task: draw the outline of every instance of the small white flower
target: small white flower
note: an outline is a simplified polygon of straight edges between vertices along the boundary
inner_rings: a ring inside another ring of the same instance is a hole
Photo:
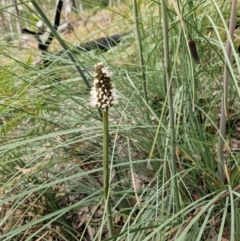
[[[99,80],[98,79],[94,79],[94,84],[100,83],[99,82]]]
[[[102,74],[103,72],[106,76],[106,77],[110,78],[112,75],[112,73],[109,69],[109,67],[103,67],[102,70]]]
[[[100,65],[104,65],[102,64],[104,63],[100,62],[99,63],[94,65],[95,68]]]

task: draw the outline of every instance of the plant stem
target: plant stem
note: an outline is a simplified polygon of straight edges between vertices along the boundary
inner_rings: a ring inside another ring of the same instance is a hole
[[[230,21],[229,30],[229,36],[227,41],[226,50],[227,58],[229,58],[225,60],[224,72],[223,83],[223,90],[221,106],[221,114],[219,131],[218,146],[218,171],[220,178],[220,179],[223,183],[225,178],[224,169],[224,145],[225,141],[224,140],[226,129],[227,112],[228,113],[227,107],[229,80],[228,62],[232,63],[231,62],[232,51],[231,42],[232,38],[233,40],[233,36],[235,29],[236,14],[237,4],[237,0],[233,0],[232,5]]]
[[[146,77],[144,63],[143,52],[142,48],[142,44],[140,32],[139,27],[139,17],[138,13],[137,4],[136,0],[133,0],[133,8],[135,21],[135,25],[137,38],[139,54],[140,59],[140,63],[142,79],[142,84],[143,88],[144,96],[146,103],[148,103],[147,92]]]
[[[111,238],[114,234],[114,233],[111,208],[109,196],[109,134],[108,115],[108,110],[104,111],[102,111],[103,125],[103,180],[104,196],[106,209],[107,219],[108,225],[109,235]]]
[[[164,51],[165,73],[165,85],[167,86],[168,96],[168,100],[170,123],[170,135],[171,155],[172,177],[172,186],[175,197],[176,208],[176,212],[180,210],[180,204],[179,191],[177,179],[176,156],[175,158],[176,149],[175,136],[174,117],[172,89],[171,72],[170,63],[169,52],[169,48],[168,27],[168,23],[167,10],[165,0],[161,0],[162,12],[163,35],[164,47]]]

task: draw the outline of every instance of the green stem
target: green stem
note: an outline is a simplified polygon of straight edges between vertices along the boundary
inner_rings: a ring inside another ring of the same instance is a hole
[[[103,183],[104,195],[106,210],[109,233],[109,235],[111,238],[114,234],[114,233],[111,208],[109,196],[109,181],[110,183],[109,176],[109,134],[108,115],[108,110],[106,111],[102,111],[103,125]]]
[[[135,25],[137,38],[138,46],[140,61],[141,73],[142,77],[142,81],[144,96],[146,103],[148,103],[147,93],[146,76],[144,62],[143,54],[142,45],[141,37],[139,27],[139,17],[138,13],[137,4],[136,0],[133,0],[133,8],[135,21]]]
[[[170,137],[171,155],[172,177],[172,186],[175,198],[176,207],[176,211],[180,211],[180,204],[179,191],[177,179],[176,156],[175,158],[176,148],[175,136],[174,117],[173,100],[172,91],[171,70],[170,64],[169,49],[168,25],[167,9],[166,5],[165,0],[161,0],[162,12],[163,37],[164,45],[164,50],[165,72],[165,85],[167,86],[168,96],[168,100],[170,123]]]
[[[228,92],[229,82],[228,59],[230,63],[231,61],[232,50],[230,38],[231,39],[233,39],[233,35],[235,30],[236,12],[237,6],[237,0],[233,0],[232,5],[230,21],[229,32],[229,36],[227,41],[226,50],[228,60],[225,60],[224,72],[223,85],[223,90],[221,106],[221,112],[220,123],[219,132],[220,132],[218,140],[218,171],[220,178],[220,180],[224,183],[225,176],[224,171],[224,145],[225,141],[224,138],[226,130],[226,123],[228,110],[227,109]]]

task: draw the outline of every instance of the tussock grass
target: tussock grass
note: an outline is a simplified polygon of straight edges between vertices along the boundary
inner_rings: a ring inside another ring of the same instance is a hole
[[[40,63],[35,63],[40,57],[36,44],[31,42],[22,49],[18,48],[19,39],[10,44],[1,39],[0,45],[1,65],[0,134],[1,138],[0,153],[1,160],[0,165],[0,224],[2,240],[118,240],[179,240],[238,240],[240,235],[237,226],[239,219],[239,92],[238,84],[239,78],[238,28],[233,40],[232,63],[227,67],[230,74],[227,123],[223,149],[225,180],[221,180],[217,172],[218,166],[217,144],[219,135],[220,107],[223,89],[222,83],[224,66],[226,58],[226,45],[231,5],[231,1],[183,1],[170,1],[167,5],[169,57],[171,69],[169,77],[172,87],[172,103],[176,148],[174,156],[170,139],[171,129],[168,96],[164,82],[165,76],[161,5],[154,1],[137,1],[139,17],[139,30],[142,42],[142,53],[144,66],[140,66],[139,51],[135,31],[133,10],[131,1],[124,1],[119,7],[115,6],[111,9],[95,8],[71,17],[73,21],[80,21],[73,31],[60,36],[72,49],[77,43],[116,33],[128,33],[119,45],[105,53],[97,51],[84,52],[74,55],[76,64],[65,56],[54,57],[50,55],[52,62],[45,70]],[[102,166],[103,147],[101,118],[96,108],[91,108],[89,91],[82,78],[76,70],[76,65],[82,69],[91,86],[93,78],[92,74],[93,66],[101,61],[113,71],[112,79],[119,94],[119,102],[109,113],[109,127],[110,197],[114,229],[114,236],[109,238],[104,204]],[[195,63],[188,45],[190,39],[195,41],[200,63]],[[173,179],[179,189],[180,208],[176,209]],[[145,74],[148,103],[144,95],[142,85],[142,69]],[[50,53],[62,49],[55,38]],[[176,159],[176,173],[172,170],[171,155]],[[24,15],[26,22],[30,21],[28,15]],[[88,17],[87,24],[83,25],[83,20]],[[33,15],[36,11],[32,7]]]

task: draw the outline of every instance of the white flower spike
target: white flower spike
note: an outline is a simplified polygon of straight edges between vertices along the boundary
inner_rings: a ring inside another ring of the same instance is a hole
[[[91,95],[91,105],[93,106],[97,106],[103,110],[104,111],[105,111],[114,104],[118,103],[117,102],[117,97],[115,89],[111,82],[111,79],[112,73],[109,69],[109,67],[104,67],[102,63],[99,63],[94,66],[95,67],[95,71],[94,76],[95,77],[94,81],[93,86],[90,93]]]

